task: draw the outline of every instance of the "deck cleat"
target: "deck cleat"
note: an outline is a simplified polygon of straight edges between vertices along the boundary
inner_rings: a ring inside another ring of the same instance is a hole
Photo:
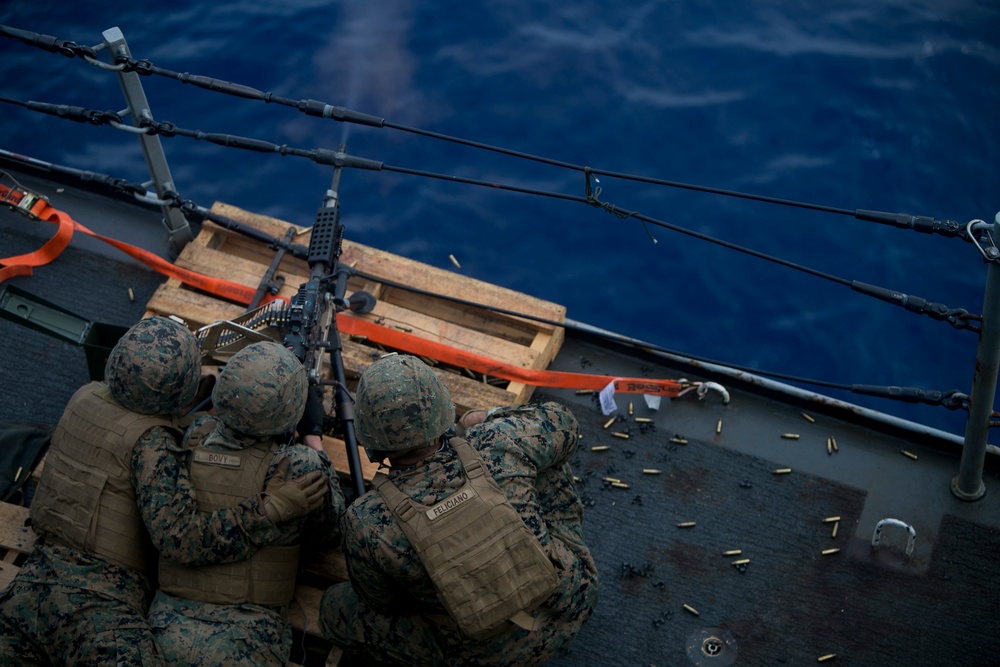
[[[906,558],[908,559],[912,557],[916,536],[915,529],[909,524],[897,519],[891,518],[885,518],[878,522],[875,528],[871,544],[872,548],[874,549],[880,546],[882,530],[887,525],[897,526],[906,529],[908,536],[907,545],[905,551]]]

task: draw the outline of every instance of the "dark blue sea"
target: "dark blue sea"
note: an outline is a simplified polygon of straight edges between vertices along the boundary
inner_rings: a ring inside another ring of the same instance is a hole
[[[616,2],[295,1],[92,3],[13,0],[0,7],[0,23],[96,47],[106,29],[120,27],[134,56],[170,70],[216,77],[294,99],[315,99],[412,127],[595,168],[848,210],[863,209],[992,222],[1000,206],[1000,7],[995,0],[672,1]],[[853,216],[601,177],[601,201],[821,272],[808,274],[665,228],[615,216],[586,204],[392,172],[348,170],[339,189],[347,238],[447,269],[454,254],[462,273],[563,304],[576,320],[708,359],[824,382],[971,390],[977,335],[865,296],[826,276],[865,282],[980,314],[986,268],[976,247],[962,240],[921,234],[856,220]],[[347,147],[347,153],[399,167],[581,197],[585,190],[581,173],[391,129],[366,127],[307,117],[292,108],[220,95],[159,77],[143,79],[154,116],[184,128],[241,135],[304,149]],[[239,151],[178,137],[163,141],[179,193],[209,208],[216,199],[300,224],[310,224],[331,180],[331,169],[297,157]],[[145,182],[147,174],[135,137],[105,126],[91,127],[1,104],[0,148],[60,164]],[[0,42],[0,96],[118,111],[125,106],[113,73],[4,38]],[[965,429],[964,414],[802,386],[956,433]]]

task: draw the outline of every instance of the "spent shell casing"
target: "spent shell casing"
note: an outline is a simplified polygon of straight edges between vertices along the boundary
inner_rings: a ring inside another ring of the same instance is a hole
[[[616,421],[617,417],[611,417],[603,424],[603,428],[606,429],[608,428]]]
[[[837,535],[839,527],[839,520],[838,522],[834,522],[833,525],[831,533],[831,538],[835,538]]]
[[[633,401],[630,400],[628,404],[628,415],[632,417],[634,409],[633,406]]]
[[[697,524],[696,523],[695,521],[684,521],[686,522],[681,522],[677,523],[677,527],[682,528],[688,528],[693,527]]]
[[[738,559],[731,562],[731,565],[736,566],[747,564],[750,562],[750,558],[741,558],[743,559]]]
[[[23,466],[19,466],[14,477],[14,481],[16,482],[18,480],[23,469]]]
[[[830,653],[832,654],[827,654],[820,656],[817,658],[817,662],[825,662],[831,660],[836,657],[836,654]]]
[[[742,550],[740,549],[736,549],[732,550],[728,550],[723,552],[723,555],[729,557],[734,556],[738,556],[742,554]]]
[[[835,438],[831,436],[830,440],[833,448],[834,452],[838,452],[839,448]]]
[[[773,474],[787,474],[791,472],[793,470],[790,468],[778,468],[773,471]]]
[[[826,446],[828,455],[832,455],[833,452],[832,447],[832,443],[830,438],[828,438],[827,441]]]
[[[611,477],[604,477],[603,480],[610,483],[621,482],[621,480],[617,478]]]
[[[614,432],[613,431],[612,436],[622,439],[627,439],[629,438],[629,434],[621,432]]]
[[[461,265],[453,254],[449,254],[449,258],[451,262],[457,269],[461,269]]]
[[[723,423],[722,419],[717,420],[716,430],[716,434],[720,434],[722,430]]]
[[[133,288],[129,287],[128,289],[128,293],[129,299],[131,302],[135,302],[135,297]]]
[[[661,470],[657,469],[649,468],[645,468],[641,471],[645,474],[652,475],[657,475],[661,474]]]
[[[822,555],[829,555],[834,554],[840,551],[840,549],[838,548],[829,548],[831,549],[826,549],[821,552]]]
[[[609,446],[605,445],[598,445],[600,446],[595,446],[591,447],[591,451],[597,452],[609,450]]]
[[[637,423],[652,423],[654,419],[650,418],[637,417],[633,420]]]
[[[583,395],[592,394],[594,390],[588,390],[584,389],[586,390],[578,390],[576,391],[576,395]]]
[[[780,438],[787,439],[797,440],[800,438],[800,434],[794,433],[783,433]]]
[[[832,516],[824,518],[823,521],[825,523],[829,523],[838,522],[841,518],[839,515],[837,516]]]
[[[688,612],[695,616],[699,616],[700,614],[696,609],[689,605],[685,603],[684,605],[683,603],[683,609]]]
[[[811,423],[815,423],[815,418],[813,417],[809,414],[805,412],[801,412],[800,414],[808,421]]]
[[[620,488],[625,489],[629,488],[629,484],[627,483],[622,482],[618,481],[620,482],[615,482],[611,483],[611,486],[615,488]]]
[[[670,438],[670,442],[671,442],[678,444],[688,444],[688,440],[687,439],[676,436]]]
[[[900,449],[901,453],[905,456],[913,460],[917,460],[918,456],[915,454],[904,449]]]

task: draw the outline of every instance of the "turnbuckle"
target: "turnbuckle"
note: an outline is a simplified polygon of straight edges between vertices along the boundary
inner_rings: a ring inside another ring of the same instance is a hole
[[[5,177],[9,178],[15,185],[7,186],[0,183],[0,203],[32,219],[39,220],[40,216],[33,210],[38,202],[49,202],[48,198],[37,192],[28,189],[21,185],[13,176],[6,172],[0,170],[0,181]]]

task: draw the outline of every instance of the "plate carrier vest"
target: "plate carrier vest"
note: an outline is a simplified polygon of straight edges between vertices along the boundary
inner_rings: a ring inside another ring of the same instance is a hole
[[[525,524],[485,466],[483,459],[469,443],[460,438],[452,438],[449,444],[457,453],[468,481],[457,492],[432,506],[420,504],[398,489],[384,473],[376,473],[373,483],[417,553],[434,584],[438,598],[463,634],[469,637],[484,637],[504,630],[508,621],[528,630],[534,630],[541,622],[529,614],[556,590],[557,580],[554,566],[537,538]]]
[[[272,607],[288,605],[293,598],[300,546],[265,546],[247,560],[212,565],[194,566],[181,565],[162,558],[159,562],[159,586],[165,592],[185,599],[223,605],[249,603]],[[190,470],[192,486],[197,498],[199,511],[212,511],[237,505],[246,498],[263,491],[267,472],[276,450],[275,442],[267,439],[243,450],[219,450],[206,448],[201,445],[216,423],[209,420],[192,433],[186,447],[192,451]]]
[[[79,389],[70,400],[54,432],[39,485],[30,508],[30,516],[34,531],[47,539],[99,555],[116,564],[145,573],[151,547],[136,501],[131,481],[131,458],[135,444],[146,431],[157,426],[169,429],[178,439],[181,434],[171,419],[137,414],[120,406],[112,399],[107,385],[102,382],[92,382]]]

